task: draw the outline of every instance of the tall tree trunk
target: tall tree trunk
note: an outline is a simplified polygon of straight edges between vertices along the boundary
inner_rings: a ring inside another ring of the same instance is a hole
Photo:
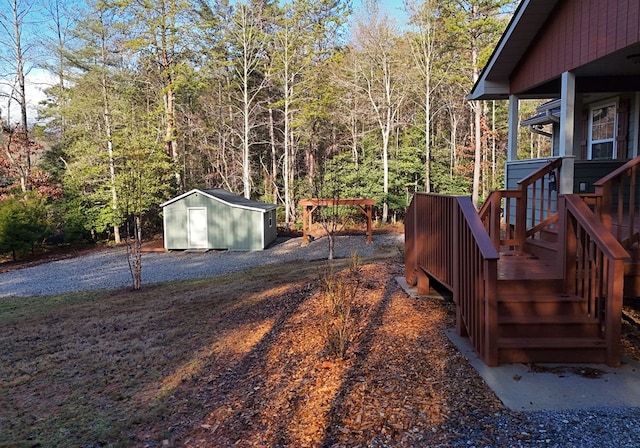
[[[27,101],[25,85],[24,56],[22,46],[22,29],[24,17],[19,14],[19,5],[17,0],[13,0],[12,5],[14,39],[15,49],[16,67],[17,97],[20,109],[20,137],[25,144],[24,150],[25,160],[23,167],[20,171],[20,182],[22,191],[25,192],[31,188],[31,151],[29,143],[27,109]]]
[[[473,176],[472,199],[474,206],[478,207],[479,199],[480,177],[482,154],[481,131],[481,118],[482,116],[481,101],[473,101],[474,123],[474,151],[475,155],[474,159]],[[477,45],[477,39],[473,36],[471,46],[472,68],[472,78],[474,85],[479,77],[478,61],[479,53],[479,49]],[[472,13],[474,18],[478,15],[477,5],[473,5],[473,9]]]
[[[109,169],[111,198],[111,204],[114,220],[113,226],[114,240],[116,244],[121,244],[121,237],[117,221],[118,203],[118,198],[116,182],[116,173],[112,129],[108,87],[107,84],[107,52],[106,45],[105,26],[102,15],[102,11],[100,11],[101,39],[101,61],[102,65],[101,82],[103,109],[103,118],[107,147]]]
[[[269,115],[269,133],[271,153],[271,164],[270,187],[271,194],[273,203],[278,204],[277,178],[277,151],[275,135],[275,125],[273,115],[273,109],[269,107],[268,111]]]

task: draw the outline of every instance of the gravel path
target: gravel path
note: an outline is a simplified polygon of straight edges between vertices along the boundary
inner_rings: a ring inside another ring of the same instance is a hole
[[[125,248],[116,248],[78,257],[56,261],[0,274],[0,298],[61,294],[71,292],[120,288],[131,286],[132,282]],[[301,247],[302,238],[278,238],[275,245],[263,251],[247,252],[215,251],[203,252],[153,252],[143,253],[142,277],[143,285],[178,280],[213,277],[218,275],[236,272],[260,265],[296,260],[311,260],[326,259],[328,252],[327,238],[317,239],[305,247]],[[375,247],[380,246],[401,244],[404,238],[403,234],[383,234],[374,236],[372,245],[367,245],[364,236],[343,236],[337,237],[335,248],[337,258],[348,257],[354,252],[363,257],[371,255]]]

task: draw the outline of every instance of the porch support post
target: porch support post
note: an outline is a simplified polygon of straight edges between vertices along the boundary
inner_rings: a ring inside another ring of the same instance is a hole
[[[559,177],[558,194],[572,194],[574,181],[575,140],[576,130],[575,110],[576,106],[576,85],[575,74],[571,72],[563,72],[561,79],[561,94],[559,154],[563,159],[561,173]]]
[[[513,161],[518,160],[518,141],[519,119],[519,97],[515,95],[510,95],[509,98],[508,132],[508,142],[507,161]]]

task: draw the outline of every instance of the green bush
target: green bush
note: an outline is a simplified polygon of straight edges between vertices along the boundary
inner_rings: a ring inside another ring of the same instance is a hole
[[[0,202],[0,252],[5,254],[10,253],[15,261],[17,258],[18,254],[23,255],[29,250],[33,251],[35,247],[43,242],[50,232],[50,227],[48,222],[46,205],[43,199],[34,197],[28,197],[21,200],[10,198]]]

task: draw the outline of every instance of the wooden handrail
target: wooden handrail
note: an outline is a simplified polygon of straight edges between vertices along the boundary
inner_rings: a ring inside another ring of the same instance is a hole
[[[522,179],[518,182],[518,186],[523,185],[529,185],[541,179],[552,171],[557,168],[561,168],[562,164],[562,158],[555,158],[553,159],[549,159],[548,163],[544,166]]]
[[[478,215],[490,237],[493,242],[494,248],[499,251],[501,246],[514,246],[518,245],[518,241],[514,236],[514,231],[517,226],[511,219],[511,210],[517,210],[521,202],[522,192],[518,190],[494,190],[490,194],[479,211]],[[503,228],[501,225],[502,220]]]
[[[640,165],[640,156],[630,160],[604,177],[600,179],[593,184],[595,188],[602,187],[605,183],[610,183],[616,179],[627,173],[631,169]]]
[[[620,344],[623,289],[624,263],[630,259],[627,252],[605,227],[578,195],[562,195],[559,199],[559,206],[561,222],[559,232],[560,252],[564,257],[563,269],[566,292],[582,298],[585,302],[588,315],[597,320],[603,330],[606,347],[606,363],[611,366],[620,365]]]
[[[478,214],[469,197],[463,196],[459,196],[457,199],[458,205],[473,236],[483,258],[487,260],[498,260],[500,257],[482,223]]]
[[[552,191],[544,182],[544,178],[557,168],[558,172],[556,183],[556,191],[557,191],[561,174],[562,158],[556,158],[554,159],[549,159],[548,163],[528,176],[518,182],[518,190],[522,192],[521,205],[517,208],[516,227],[515,232],[519,247],[523,247],[527,237],[533,238],[538,231],[543,227],[539,226],[542,222],[550,219],[549,223],[556,222],[553,216],[558,212],[552,209]]]
[[[498,363],[497,266],[499,256],[469,197],[459,197],[454,212],[454,253],[458,259],[454,267],[454,300],[456,304],[456,328],[459,335],[468,336],[470,341],[487,365],[494,366]]]
[[[498,360],[497,337],[497,264],[499,255],[476,210],[469,197],[436,195],[416,192],[407,213],[405,227],[405,276],[408,282],[417,280],[420,289],[420,276],[425,275],[436,280],[453,292],[453,297],[456,304],[456,326],[459,334],[468,336],[474,347],[488,365],[496,365]]]
[[[579,195],[562,195],[566,202],[566,208],[577,218],[579,218],[581,226],[588,232],[596,245],[598,245],[607,257],[618,260],[629,260],[629,254],[625,249],[605,227],[602,223],[589,208]]]
[[[612,230],[614,221],[618,225],[615,234],[617,240],[628,247],[638,240],[639,236],[636,227],[637,214],[640,210],[636,197],[636,179],[640,163],[640,157],[636,157],[594,183],[595,193],[598,197],[597,202],[596,212],[608,230]],[[618,201],[613,202],[615,192]]]

